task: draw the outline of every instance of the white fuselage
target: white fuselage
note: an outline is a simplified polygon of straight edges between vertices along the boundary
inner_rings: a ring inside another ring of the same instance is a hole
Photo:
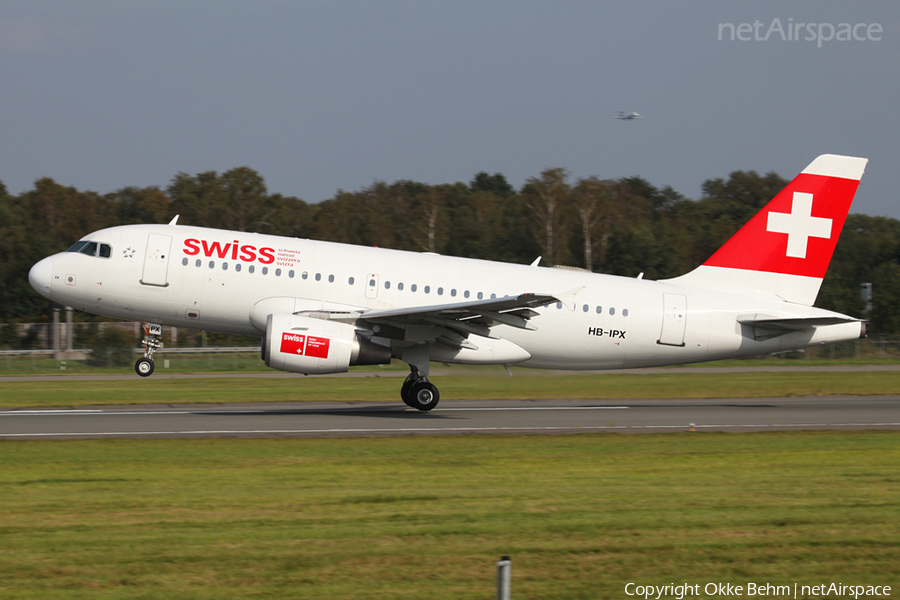
[[[531,330],[496,324],[490,333],[522,347],[531,357],[518,364],[528,367],[562,369],[604,369],[676,364],[764,354],[859,338],[861,325],[855,322],[811,328],[759,340],[737,319],[751,315],[784,318],[830,317],[837,313],[786,302],[770,294],[739,294],[682,285],[675,281],[651,281],[552,268],[545,268],[291,238],[172,225],[132,225],[101,230],[82,238],[110,246],[109,258],[67,251],[48,258],[53,267],[49,292],[51,300],[91,313],[132,321],[149,321],[166,325],[257,336],[265,332],[265,315],[254,314],[254,306],[282,306],[289,310],[364,310],[440,305],[533,292],[553,295],[564,301],[535,309],[538,315],[530,320]]]

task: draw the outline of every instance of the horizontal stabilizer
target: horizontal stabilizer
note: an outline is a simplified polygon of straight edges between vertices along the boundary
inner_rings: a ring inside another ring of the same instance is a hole
[[[760,328],[788,332],[797,331],[822,326],[835,325],[854,322],[859,322],[859,320],[847,317],[829,317],[773,318],[762,315],[752,315],[740,317],[736,320],[741,324]]]

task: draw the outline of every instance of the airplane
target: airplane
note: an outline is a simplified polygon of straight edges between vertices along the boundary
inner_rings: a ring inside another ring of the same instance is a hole
[[[633,120],[637,119],[642,118],[638,113],[634,112],[630,112],[626,114],[624,111],[619,111],[618,115],[612,118],[623,120]]]
[[[302,374],[345,373],[352,365],[378,365],[398,359],[408,364],[411,372],[401,386],[400,397],[411,408],[429,412],[439,403],[439,389],[428,379],[430,362],[582,370],[618,369],[682,364],[783,352],[865,337],[867,322],[813,306],[868,159],[825,154],[817,158],[704,263],[686,275],[659,281],[597,274],[581,270],[524,265],[180,225],[177,216],[167,225],[126,225],[91,232],[67,250],[38,261],[29,272],[29,282],[43,297],[88,313],[145,323],[144,352],[134,368],[144,378],[154,372],[153,354],[160,346],[163,325],[262,337],[261,358],[270,368]]]

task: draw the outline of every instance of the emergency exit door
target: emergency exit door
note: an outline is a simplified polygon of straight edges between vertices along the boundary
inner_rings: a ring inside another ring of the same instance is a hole
[[[677,346],[681,347],[685,346],[684,340],[687,314],[686,309],[686,296],[681,294],[664,294],[664,305],[662,327],[658,344],[665,345]]]
[[[140,283],[144,285],[148,285],[164,287],[168,286],[167,279],[167,272],[172,236],[156,234],[149,234],[144,260],[143,272]]]

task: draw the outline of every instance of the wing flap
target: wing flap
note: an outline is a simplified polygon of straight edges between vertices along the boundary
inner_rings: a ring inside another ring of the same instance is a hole
[[[532,309],[559,301],[555,296],[544,294],[526,293],[516,296],[512,296],[459,303],[367,311],[361,315],[362,320],[373,321],[382,319],[419,318],[423,320],[456,321],[464,321],[470,319],[491,319],[491,314],[497,322],[525,329],[527,319],[537,315]]]
[[[389,325],[396,328],[399,335],[391,336],[399,344],[425,344],[436,342],[455,349],[467,349],[477,350],[478,346],[466,339],[471,335],[489,339],[499,339],[490,329],[497,325],[505,325],[521,329],[532,330],[536,329],[527,321],[538,314],[534,309],[559,301],[555,296],[545,294],[526,293],[514,296],[509,296],[458,303],[365,311],[358,315],[358,320],[374,330],[378,330],[378,325]]]

